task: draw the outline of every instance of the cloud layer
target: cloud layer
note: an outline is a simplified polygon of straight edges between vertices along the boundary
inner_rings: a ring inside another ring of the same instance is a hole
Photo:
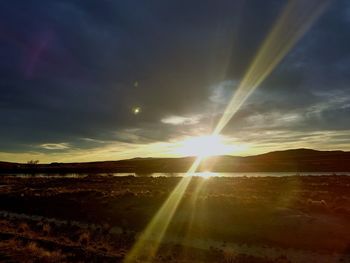
[[[188,137],[210,133],[250,63],[283,7],[284,1],[164,1],[38,1],[14,1],[2,3],[0,10],[0,119],[0,159],[23,161],[33,156],[45,161],[107,159],[116,159],[137,156],[171,154],[172,143]],[[350,65],[350,3],[346,0],[333,2],[325,13],[232,119],[223,132],[228,141],[249,145],[246,154],[267,151],[271,149],[307,146],[322,149],[350,149],[350,76],[348,72]],[[134,114],[135,106],[141,109],[140,114]]]

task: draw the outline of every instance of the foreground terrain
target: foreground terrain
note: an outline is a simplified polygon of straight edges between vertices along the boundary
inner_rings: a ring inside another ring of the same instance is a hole
[[[232,178],[215,177],[206,179],[194,177],[184,195],[164,238],[155,262],[350,262],[350,176],[333,176],[304,176],[248,178],[244,177]],[[181,178],[173,177],[168,178],[136,177],[131,176],[121,177],[91,175],[83,177],[70,178],[62,177],[8,176],[2,175],[0,179],[0,261],[9,262],[27,261],[54,262],[76,261],[121,262],[137,239],[139,233],[143,230]]]

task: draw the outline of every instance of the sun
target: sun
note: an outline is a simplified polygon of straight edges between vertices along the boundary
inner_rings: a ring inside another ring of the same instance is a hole
[[[188,156],[192,156],[203,157],[201,158],[217,155],[223,155],[232,152],[232,146],[224,144],[222,136],[218,135],[208,135],[206,136],[192,137],[181,142],[176,152],[181,155]]]

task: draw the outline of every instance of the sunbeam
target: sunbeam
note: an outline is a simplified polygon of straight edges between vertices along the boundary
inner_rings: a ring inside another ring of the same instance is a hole
[[[244,77],[241,81],[239,86],[226,108],[213,133],[215,135],[219,134],[247,99],[253,92],[266,78],[274,69],[296,43],[312,25],[316,18],[320,16],[329,2],[328,0],[313,0],[307,1],[298,0],[294,1],[289,1],[272,30],[265,40],[263,44]]]
[[[202,159],[199,156],[192,165],[188,171],[186,177],[182,178],[178,184],[164,203],[157,213],[153,218],[144,231],[139,237],[137,242],[127,256],[124,262],[127,263],[135,262],[138,259],[142,259],[143,262],[151,262],[153,257],[156,255],[159,246],[170,222],[179,204],[188,185],[191,180],[191,174],[195,172],[199,165]]]
[[[312,24],[325,8],[329,1],[325,0],[311,0],[309,1],[298,0],[294,1],[289,1],[281,15],[270,33],[267,37],[253,62],[245,75],[213,132],[213,135],[218,135],[255,89],[261,84],[288,52],[310,27]],[[191,176],[185,176],[178,184],[168,198],[140,236],[138,240],[125,259],[125,263],[134,262],[138,259],[142,259],[143,262],[151,262],[156,254],[161,241],[191,179]],[[196,171],[201,161],[199,156],[193,164],[187,173],[189,175]]]

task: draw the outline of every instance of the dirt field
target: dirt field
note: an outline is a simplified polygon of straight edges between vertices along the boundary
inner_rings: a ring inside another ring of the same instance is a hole
[[[155,262],[350,262],[350,176],[291,176],[293,177],[233,178],[193,178],[171,222]],[[156,178],[97,176],[90,176],[74,178],[55,177],[29,177],[0,176],[0,262],[58,262],[73,261],[106,262],[121,262],[139,235],[181,178]]]

